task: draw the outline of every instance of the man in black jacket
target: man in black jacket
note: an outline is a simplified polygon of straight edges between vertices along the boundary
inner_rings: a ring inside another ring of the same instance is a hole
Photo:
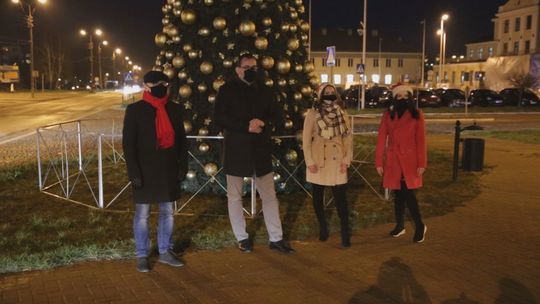
[[[159,262],[178,267],[184,264],[169,252],[172,248],[173,214],[173,202],[180,197],[180,183],[187,171],[187,144],[183,123],[181,105],[168,101],[168,77],[161,72],[151,71],[144,75],[144,90],[143,99],[128,106],[125,113],[123,133],[123,148],[129,176],[133,191],[133,197],[136,208],[133,226],[136,246],[137,270],[141,272],[146,272],[150,270],[148,261],[149,245],[148,219],[150,215],[150,204],[159,204],[158,244],[159,254]]]
[[[246,228],[246,222],[243,215],[242,200],[243,177],[252,177],[262,200],[264,218],[269,236],[269,248],[285,253],[295,251],[284,242],[278,204],[273,179],[271,130],[275,127],[279,126],[283,123],[279,106],[273,97],[272,92],[256,82],[257,70],[257,61],[252,55],[244,54],[239,59],[235,70],[238,77],[228,82],[220,88],[215,107],[214,120],[217,126],[224,131],[224,171],[227,177],[227,191],[229,215],[233,231],[238,242],[240,250],[244,252],[252,252],[252,246]]]

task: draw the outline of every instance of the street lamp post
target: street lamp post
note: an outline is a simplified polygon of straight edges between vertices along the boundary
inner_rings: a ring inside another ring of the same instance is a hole
[[[426,40],[426,19],[425,19],[421,22],[423,25],[423,34],[422,53],[422,57],[421,76],[421,86],[424,87],[425,69],[425,58]]]
[[[89,38],[89,49],[90,55],[89,59],[90,67],[90,87],[92,94],[95,90],[94,73],[94,47],[93,36],[94,34],[99,37],[103,35],[103,33],[101,29],[96,29],[93,34],[92,32],[88,33],[86,30],[82,29],[79,32],[81,36],[88,36]],[[100,52],[100,47],[98,47],[98,52]],[[100,70],[100,75],[101,73],[101,68]],[[101,74],[100,76],[100,81],[101,79]]]
[[[101,45],[106,46],[108,45],[108,41],[105,40],[105,41],[100,42],[98,45],[98,62],[99,74],[99,78],[100,88],[103,89],[104,87],[103,77],[102,68],[102,57],[101,55],[102,49]]]
[[[441,17],[440,25],[440,36],[441,36],[440,41],[440,45],[439,66],[439,83],[442,84],[443,82],[444,59],[445,53],[445,43],[446,37],[444,29],[444,22],[449,19],[449,15],[444,13]]]
[[[116,71],[116,55],[120,55],[122,52],[123,51],[119,48],[117,48],[113,51],[112,56],[113,66],[113,70],[114,80],[118,81],[118,77]]]
[[[366,87],[365,89],[366,61],[366,53],[367,31],[367,1],[369,0],[364,0],[363,5],[363,20],[360,24],[359,32],[362,36],[362,62],[364,69],[362,74],[359,74],[360,79],[359,80],[359,85],[361,85],[361,88],[359,88],[358,101],[357,105],[358,110],[365,108],[365,93]]]
[[[381,84],[382,74],[382,44],[383,38],[379,38],[379,57],[378,55],[379,59],[379,67],[378,71],[379,75],[379,84]]]
[[[26,15],[27,26],[29,30],[30,55],[30,75],[31,93],[31,97],[34,98],[35,96],[35,91],[34,62],[34,42],[33,35],[34,21],[34,17],[33,17],[36,7],[30,3],[24,3],[20,0],[11,0],[13,4],[18,4]],[[47,3],[47,0],[38,0],[37,2],[43,5]]]

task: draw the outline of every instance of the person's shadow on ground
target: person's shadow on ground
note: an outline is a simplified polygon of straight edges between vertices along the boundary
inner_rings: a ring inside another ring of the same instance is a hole
[[[380,268],[377,280],[377,285],[370,286],[367,290],[358,292],[349,300],[348,304],[362,304],[395,303],[415,303],[417,304],[432,303],[423,286],[418,283],[414,276],[410,267],[402,262],[400,258],[394,257],[383,263]]]
[[[527,287],[520,283],[512,279],[508,278],[504,278],[499,280],[499,284],[500,294],[495,300],[494,304],[536,304],[538,303],[535,297],[531,291]]]

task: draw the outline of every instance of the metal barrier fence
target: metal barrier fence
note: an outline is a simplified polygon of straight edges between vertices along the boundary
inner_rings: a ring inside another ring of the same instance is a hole
[[[121,147],[121,130],[113,120],[110,126],[110,130],[90,131],[84,126],[91,121],[78,120],[40,127],[36,129],[36,142],[38,169],[38,183],[40,191],[54,197],[92,208],[103,209],[110,208],[131,185],[128,180],[119,190],[109,189],[104,181],[104,171],[106,167],[113,166],[125,161]],[[381,195],[361,172],[361,166],[373,164],[367,159],[374,153],[374,147],[368,146],[355,147],[354,159],[350,167],[349,180],[358,175],[370,189],[382,200],[388,197],[388,193]],[[285,175],[283,185],[294,183],[311,198],[311,193],[306,189],[304,181],[298,178],[297,173],[305,164],[302,157],[294,166],[284,166],[277,157],[273,155],[274,162]],[[206,181],[183,202],[175,202],[175,212],[181,215],[191,202],[212,183],[216,183],[223,191],[227,191],[226,186],[216,177],[223,172],[221,167],[213,173],[208,175]],[[260,211],[257,207],[256,187],[251,178],[247,178],[246,182],[250,183],[250,203],[249,208],[243,208],[246,215],[254,218]],[[88,190],[91,198],[91,202],[74,199],[73,195],[75,190],[79,191]],[[193,141],[204,140],[208,141],[212,140],[223,141],[223,136],[187,136],[188,140]],[[190,150],[189,157],[203,169],[205,165],[201,159]],[[296,135],[273,137],[282,140],[296,140]],[[97,184],[88,177],[97,173]],[[362,133],[352,131],[355,137]],[[331,203],[333,199],[325,200],[327,205]]]

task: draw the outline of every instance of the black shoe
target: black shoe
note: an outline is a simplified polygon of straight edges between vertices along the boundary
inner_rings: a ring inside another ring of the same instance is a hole
[[[282,240],[279,241],[275,242],[271,242],[269,243],[269,247],[271,250],[275,250],[286,254],[291,253],[296,251],[290,247]]]
[[[319,240],[323,242],[327,241],[329,237],[329,233],[327,227],[322,225],[320,229]]]
[[[425,235],[427,230],[427,226],[425,224],[421,225],[424,227],[420,228],[417,228],[415,232],[415,234],[413,240],[414,242],[419,243],[423,242],[425,239]]]
[[[253,251],[253,248],[248,238],[243,240],[239,241],[239,247],[240,251],[248,253]]]
[[[400,226],[396,226],[389,234],[393,237],[398,237],[406,233],[406,231],[404,227]]]
[[[159,257],[158,262],[169,265],[175,267],[179,267],[184,266],[184,263],[178,259],[172,254],[169,252],[165,252],[167,253],[160,254]]]
[[[147,258],[143,257],[144,258],[137,258],[137,265],[136,267],[137,271],[145,273],[150,271],[149,263]]]

